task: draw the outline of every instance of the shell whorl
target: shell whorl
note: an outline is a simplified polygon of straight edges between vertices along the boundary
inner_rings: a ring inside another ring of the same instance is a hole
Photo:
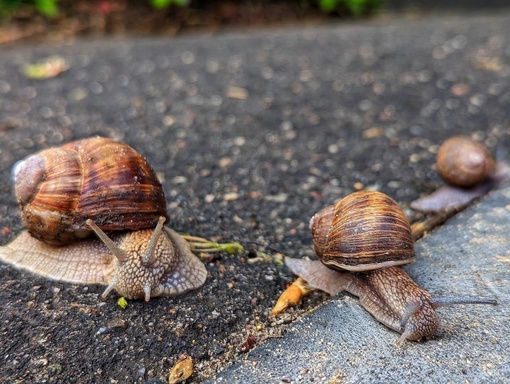
[[[411,231],[408,220],[402,210],[396,202],[388,196],[382,193],[373,191],[361,191],[350,194],[333,206],[327,207],[313,217],[310,223],[316,252],[322,262],[331,268],[355,271],[373,270],[384,267],[406,264],[414,260],[415,254]]]
[[[106,138],[96,137],[66,144],[60,147],[44,150],[17,164],[13,170],[16,196],[21,209],[24,224],[33,236],[50,244],[64,244],[85,236],[91,232],[84,222],[91,218],[102,230],[134,230],[154,227],[160,216],[167,217],[165,196],[162,187],[150,165],[143,156],[127,145]]]

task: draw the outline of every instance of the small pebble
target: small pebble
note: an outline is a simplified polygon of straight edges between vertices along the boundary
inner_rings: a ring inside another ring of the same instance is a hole
[[[288,194],[286,193],[278,193],[280,194],[273,195],[269,195],[264,198],[268,201],[271,201],[279,203],[283,203],[287,201],[288,197]]]
[[[226,93],[227,98],[235,99],[244,100],[248,98],[248,92],[245,88],[232,86],[233,87],[229,87]]]
[[[233,201],[238,199],[239,197],[238,193],[232,192],[231,193],[227,193],[223,195],[223,200],[226,201]]]

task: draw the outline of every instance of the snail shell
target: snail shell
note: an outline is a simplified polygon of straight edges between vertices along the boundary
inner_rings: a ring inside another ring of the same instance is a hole
[[[154,228],[160,216],[167,217],[165,196],[162,187],[149,163],[137,152],[127,145],[103,137],[96,137],[69,143],[57,148],[49,148],[31,156],[17,164],[13,170],[16,198],[20,206],[23,223],[31,235],[47,243],[56,245],[65,244],[87,236],[91,233],[90,229],[85,223],[87,219],[92,219],[102,230],[135,230],[143,228]]]
[[[310,223],[310,228],[313,237],[316,254],[325,265],[335,269],[355,271],[363,271],[411,263],[415,257],[414,248],[410,226],[408,220],[400,207],[392,198],[380,192],[374,191],[360,191],[348,195],[335,205],[328,206],[311,218]]]
[[[166,219],[166,202],[162,187],[150,165],[142,156],[129,146],[105,138],[97,137],[78,141],[37,153],[16,165],[13,171],[16,197],[20,205],[23,221],[28,230],[21,233],[14,241],[0,248],[0,260],[17,267],[59,281],[87,284],[108,284],[103,297],[114,289],[128,299],[144,298],[147,302],[152,297],[177,295],[204,285],[207,274],[205,266],[191,251],[187,242],[175,232],[162,226]],[[81,239],[93,231],[98,238]],[[107,235],[103,230],[111,231]]]
[[[467,137],[456,136],[448,139],[441,145],[438,152],[436,166],[439,173],[445,182],[455,186],[464,187],[471,187],[481,182],[494,172],[496,162],[488,150],[485,146]]]

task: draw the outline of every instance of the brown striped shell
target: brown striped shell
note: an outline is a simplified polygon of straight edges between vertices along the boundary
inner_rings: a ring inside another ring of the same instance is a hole
[[[316,253],[322,262],[329,267],[336,269],[355,271],[364,271],[410,263],[414,260],[415,254],[410,225],[403,211],[393,199],[383,193],[374,191],[360,191],[348,195],[335,205],[328,206],[312,217],[310,221],[310,229],[312,233]]]
[[[31,235],[49,244],[58,245],[69,243],[90,233],[90,229],[85,223],[89,218],[102,229],[108,231],[121,230],[136,230],[144,228],[154,228],[161,216],[167,218],[166,201],[162,187],[150,165],[143,156],[127,145],[103,137],[96,137],[68,143],[60,147],[46,149],[18,163],[13,170],[16,197],[20,206],[23,222]]]
[[[483,145],[467,137],[457,136],[448,139],[442,144],[438,152],[436,166],[438,172],[444,181],[452,185],[460,187],[471,187],[481,182],[493,173],[495,169],[496,163],[487,148]]]

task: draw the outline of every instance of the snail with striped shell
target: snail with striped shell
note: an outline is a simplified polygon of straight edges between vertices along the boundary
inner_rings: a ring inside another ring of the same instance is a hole
[[[304,279],[310,287],[322,290],[332,295],[345,291],[359,297],[361,305],[379,321],[390,328],[402,334],[397,343],[407,340],[418,340],[432,337],[440,326],[439,319],[435,311],[437,307],[455,304],[497,304],[494,300],[462,298],[442,298],[434,297],[415,283],[400,266],[412,262],[415,257],[411,228],[404,213],[395,201],[383,193],[372,191],[360,191],[348,195],[335,205],[326,207],[310,219],[310,227],[313,237],[315,250],[319,260],[311,260],[286,258],[285,263],[294,273]]]
[[[144,299],[148,302],[151,297],[177,295],[200,287],[204,284],[207,273],[204,265],[191,251],[187,242],[171,229],[163,226],[167,217],[165,196],[161,184],[146,159],[129,146],[106,138],[97,137],[77,141],[39,152],[16,164],[13,170],[15,192],[26,230],[10,243],[0,248],[0,260],[19,268],[59,281],[88,284],[103,284],[108,286],[102,296],[106,297],[113,289],[128,299]],[[97,237],[88,237],[93,231]]]

